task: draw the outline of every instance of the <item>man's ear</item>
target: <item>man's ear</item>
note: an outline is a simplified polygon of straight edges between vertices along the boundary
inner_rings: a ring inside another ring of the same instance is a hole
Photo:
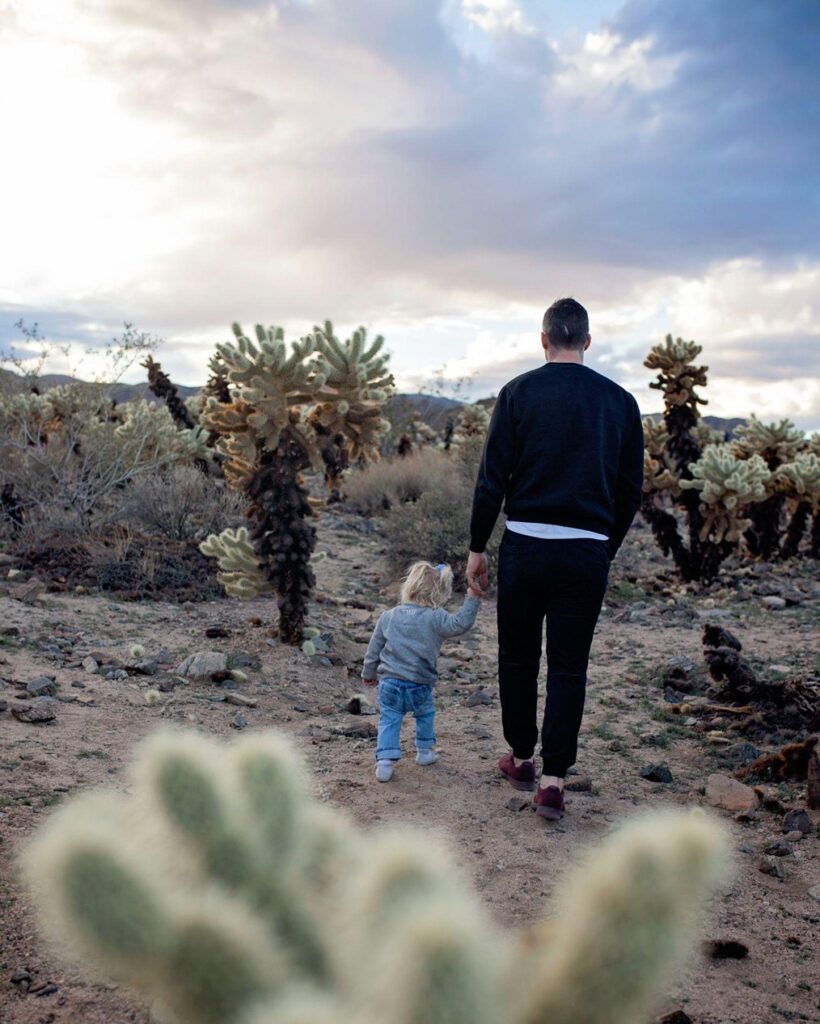
[[[584,351],[588,350],[591,344],[591,335],[588,335],[584,346]]]
[[[542,331],[540,336],[541,338],[541,344],[545,352],[548,351],[549,345],[549,339],[547,334]]]

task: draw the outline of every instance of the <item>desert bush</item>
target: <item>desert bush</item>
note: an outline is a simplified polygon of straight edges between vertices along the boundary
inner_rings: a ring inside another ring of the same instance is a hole
[[[227,745],[192,734],[166,731],[144,744],[128,790],[79,795],[54,815],[27,850],[22,864],[49,936],[61,939],[66,953],[95,967],[103,976],[135,987],[180,1024],[327,1024],[391,1020],[403,1024],[625,1024],[646,1019],[693,946],[704,900],[725,872],[728,843],[722,829],[705,816],[671,811],[624,826],[563,880],[556,913],[522,933],[498,930],[471,890],[455,860],[428,831],[379,829],[365,836],[339,812],[313,800],[297,753],[276,733],[260,734]]]
[[[119,493],[140,475],[156,472],[174,464],[187,463],[209,456],[201,430],[177,430],[167,409],[141,401],[115,405],[106,386],[72,384],[51,389],[43,394],[16,394],[0,398],[0,487],[13,496],[14,519],[5,500],[2,507],[6,527],[15,531],[28,524],[35,529],[60,517],[71,532],[84,532],[104,526],[116,513]]]
[[[286,350],[283,329],[256,326],[255,343],[234,323],[235,341],[218,346],[218,359],[211,369],[221,372],[230,402],[210,393],[199,420],[205,428],[218,436],[217,448],[224,457],[223,471],[230,485],[246,494],[251,527],[212,535],[200,546],[203,553],[218,560],[221,581],[232,596],[276,595],[279,611],[279,636],[284,643],[297,644],[303,641],[308,603],[315,582],[311,563],[317,534],[308,521],[312,508],[301,475],[309,466],[323,465],[328,486],[336,489],[344,464],[378,457],[378,440],[386,428],[381,409],[393,384],[380,336],[367,347],[364,327],[343,343],[334,334],[329,320]]]
[[[245,520],[245,497],[189,465],[172,466],[161,473],[143,476],[132,482],[124,494],[119,520],[152,534],[179,540],[198,538],[240,526]]]
[[[346,482],[346,493],[348,501],[358,510],[368,515],[384,512],[408,502],[415,502],[425,493],[432,490],[446,491],[453,486],[453,462],[446,453],[430,448],[421,448],[404,457],[383,459],[351,473]]]
[[[645,470],[641,510],[665,556],[670,554],[684,580],[713,581],[726,557],[737,551],[768,558],[795,555],[811,520],[811,553],[817,557],[820,540],[820,467],[812,450],[815,442],[804,437],[789,420],[765,425],[753,416],[747,426],[739,428],[735,440],[723,443],[700,422],[699,406],[707,403],[695,389],[706,385],[708,367],[693,364],[702,347],[671,335],[651,350],[644,365],[659,372],[651,386],[663,392],[665,408],[662,423],[644,420]]]

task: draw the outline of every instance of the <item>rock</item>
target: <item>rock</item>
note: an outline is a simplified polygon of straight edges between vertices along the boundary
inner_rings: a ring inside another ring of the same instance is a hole
[[[758,796],[752,788],[728,776],[716,773],[708,777],[706,788],[706,799],[712,805],[734,813],[753,811],[758,805]]]
[[[784,816],[780,830],[784,833],[795,831],[799,831],[804,834],[809,834],[811,831],[811,823],[807,812],[802,809],[791,809]]]
[[[20,633],[19,627],[15,626],[8,626],[0,628],[0,636],[11,637],[19,637]]]
[[[83,669],[90,674],[96,674],[99,670],[99,665],[96,659],[88,655],[88,657],[84,658],[81,664]]]
[[[808,895],[816,901],[820,902],[820,885],[818,885],[813,887],[808,890]]]
[[[210,681],[213,674],[227,672],[228,660],[227,655],[221,652],[209,651],[200,651],[186,657],[176,670],[177,674],[199,681]]]
[[[8,706],[8,701],[0,699],[0,712],[7,710]]]
[[[479,688],[469,695],[465,702],[465,707],[475,707],[481,705],[490,705],[493,703],[493,699],[483,688]]]
[[[592,781],[590,777],[584,776],[576,776],[578,777],[569,778],[565,781],[564,790],[571,792],[590,792],[592,789]]]
[[[672,783],[673,777],[668,765],[664,762],[659,764],[651,764],[643,768],[640,772],[640,777],[650,781],[666,784]]]
[[[780,859],[772,856],[763,856],[758,864],[758,870],[763,873],[781,880],[785,880],[786,872],[784,867]]]
[[[230,631],[227,627],[219,625],[213,625],[215,626],[210,626],[205,629],[205,634],[206,638],[225,638],[230,636]]]
[[[749,950],[745,944],[735,940],[730,940],[719,939],[705,941],[702,948],[705,955],[712,959],[742,959],[748,956]]]
[[[24,583],[9,585],[8,590],[9,597],[27,604],[33,604],[44,589],[44,584],[36,578]]]
[[[12,706],[11,711],[13,717],[21,722],[29,724],[46,724],[56,720],[56,714],[53,708],[47,705],[37,704],[25,704],[17,706]]]
[[[682,1010],[678,1009],[665,1014],[657,1019],[656,1024],[693,1024],[692,1018]]]
[[[257,700],[236,692],[230,692],[225,695],[225,701],[230,704],[250,708],[255,708],[258,702]]]
[[[784,598],[777,596],[772,595],[761,598],[763,606],[773,611],[784,610],[788,604]]]
[[[241,712],[237,712],[232,718],[230,722],[230,726],[240,731],[246,728],[247,722],[244,716]]]
[[[26,691],[31,697],[52,696],[56,696],[58,685],[53,679],[45,676],[41,676],[30,681],[26,686]]]
[[[738,845],[738,852],[748,855],[752,855],[756,852],[754,847],[748,843],[742,843]]]
[[[531,805],[531,801],[529,801],[520,797],[512,797],[507,801],[506,808],[514,812],[520,812],[528,809]]]
[[[613,752],[621,752],[624,748],[623,743],[620,739],[614,738],[607,743],[607,749]]]
[[[771,856],[780,857],[788,856],[792,854],[791,846],[783,839],[778,839],[766,846],[765,851],[766,854]]]
[[[377,727],[372,721],[362,721],[343,726],[338,730],[339,734],[353,738],[375,738],[377,734]]]
[[[747,742],[740,742],[729,746],[724,752],[725,757],[734,763],[743,766],[750,764],[763,754],[762,750],[751,743]]]
[[[154,660],[144,660],[127,666],[127,671],[131,674],[150,676],[156,675],[159,670],[158,662]]]
[[[804,833],[798,830],[793,830],[795,831],[787,832],[784,836],[784,840],[790,843],[799,842],[804,838]]]

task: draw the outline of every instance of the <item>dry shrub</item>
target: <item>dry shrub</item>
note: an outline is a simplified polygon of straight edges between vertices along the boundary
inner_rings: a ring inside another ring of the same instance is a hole
[[[350,474],[346,482],[347,498],[352,505],[367,515],[377,514],[408,503],[417,502],[424,494],[432,492],[459,492],[460,483],[454,481],[454,461],[445,453],[436,449],[424,448],[404,458],[385,459]]]
[[[191,466],[178,465],[158,474],[139,478],[132,483],[124,498],[120,521],[154,535],[180,540],[204,537],[211,533],[221,533],[225,528],[241,526],[245,521],[243,496],[228,488],[224,483],[206,475]]]

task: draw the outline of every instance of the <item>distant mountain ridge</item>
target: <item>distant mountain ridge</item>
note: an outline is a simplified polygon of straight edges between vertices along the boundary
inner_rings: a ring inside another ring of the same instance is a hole
[[[464,404],[477,404],[488,407],[493,404],[494,398],[482,398],[470,403],[440,395],[420,393],[395,393],[388,403],[388,417],[401,431],[416,414],[434,430],[442,430],[448,418]],[[112,394],[115,400],[120,403],[139,400],[158,401],[145,382],[132,384],[120,383],[113,385]],[[746,419],[738,417],[728,418],[705,415],[701,421],[713,429],[729,434],[733,433],[737,426],[746,423]],[[37,381],[41,390],[73,383],[87,383],[69,375],[57,374],[42,374]],[[11,371],[0,368],[0,389],[20,390],[24,383],[23,378]],[[184,399],[197,395],[202,387],[176,385],[179,394]],[[650,414],[654,420],[660,419],[661,413]]]

